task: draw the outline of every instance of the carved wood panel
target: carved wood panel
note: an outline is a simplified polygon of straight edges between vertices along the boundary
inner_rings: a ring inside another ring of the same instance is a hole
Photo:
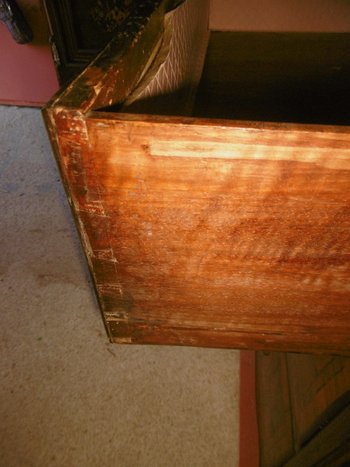
[[[111,39],[119,25],[128,17],[134,5],[134,0],[56,0],[44,1],[51,31],[51,40],[54,58],[61,83],[67,82],[84,69],[85,67]]]

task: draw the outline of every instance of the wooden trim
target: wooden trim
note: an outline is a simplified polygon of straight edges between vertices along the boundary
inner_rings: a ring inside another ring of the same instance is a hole
[[[257,421],[256,402],[255,352],[251,351],[240,351],[240,427],[239,450],[239,467],[259,467],[259,445]]]
[[[153,2],[149,0],[136,5],[132,13],[132,19],[122,24],[115,36],[105,48],[75,80],[63,90],[56,94],[45,108],[60,107],[76,109],[84,113],[93,110],[117,105],[124,101],[137,84],[139,78],[143,75],[145,67],[162,34],[164,18],[164,4],[159,1]]]
[[[72,79],[76,77],[89,63],[95,59],[98,54],[107,44],[102,42],[100,48],[93,48],[83,47],[78,41],[76,28],[74,21],[71,0],[53,1],[43,0],[48,19],[50,25],[53,53],[61,84],[66,84]],[[124,43],[121,40],[125,34],[130,35],[135,32],[135,28],[130,28],[133,19],[144,16],[146,19],[148,14],[159,5],[160,1],[155,1],[147,0],[142,2],[134,2],[138,5],[130,7],[130,11],[114,32],[110,34],[110,38],[117,36],[118,38],[115,42]]]

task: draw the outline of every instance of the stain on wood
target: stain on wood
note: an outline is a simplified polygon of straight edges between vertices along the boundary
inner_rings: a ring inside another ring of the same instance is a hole
[[[51,101],[44,112],[62,176],[76,219],[110,338],[113,342],[171,344],[338,353],[350,354],[350,266],[350,130],[348,126],[286,124],[127,114],[97,110],[123,102],[137,84],[162,33],[162,26],[167,5],[154,3],[145,14],[137,17],[135,30],[115,39],[77,79]]]

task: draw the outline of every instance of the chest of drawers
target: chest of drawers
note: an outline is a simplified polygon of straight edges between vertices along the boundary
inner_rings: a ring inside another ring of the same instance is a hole
[[[208,3],[203,1],[189,0],[174,9],[170,2],[138,2],[134,12],[101,54],[70,84],[51,100],[44,110],[46,122],[92,275],[110,339],[118,343],[148,343],[350,354],[350,112],[350,38],[348,34],[221,33],[208,31]]]

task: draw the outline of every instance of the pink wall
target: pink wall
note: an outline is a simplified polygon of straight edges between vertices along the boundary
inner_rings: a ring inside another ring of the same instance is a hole
[[[318,32],[350,32],[350,0],[344,0],[224,0],[211,0],[211,10],[210,27],[214,30],[255,31]]]
[[[20,45],[14,42],[11,36],[3,23],[0,23],[0,104],[10,104],[34,106],[42,106],[59,88],[48,39],[49,35],[46,18],[40,0],[18,0],[18,4],[21,8],[34,33],[34,39],[32,43],[27,45]]]

